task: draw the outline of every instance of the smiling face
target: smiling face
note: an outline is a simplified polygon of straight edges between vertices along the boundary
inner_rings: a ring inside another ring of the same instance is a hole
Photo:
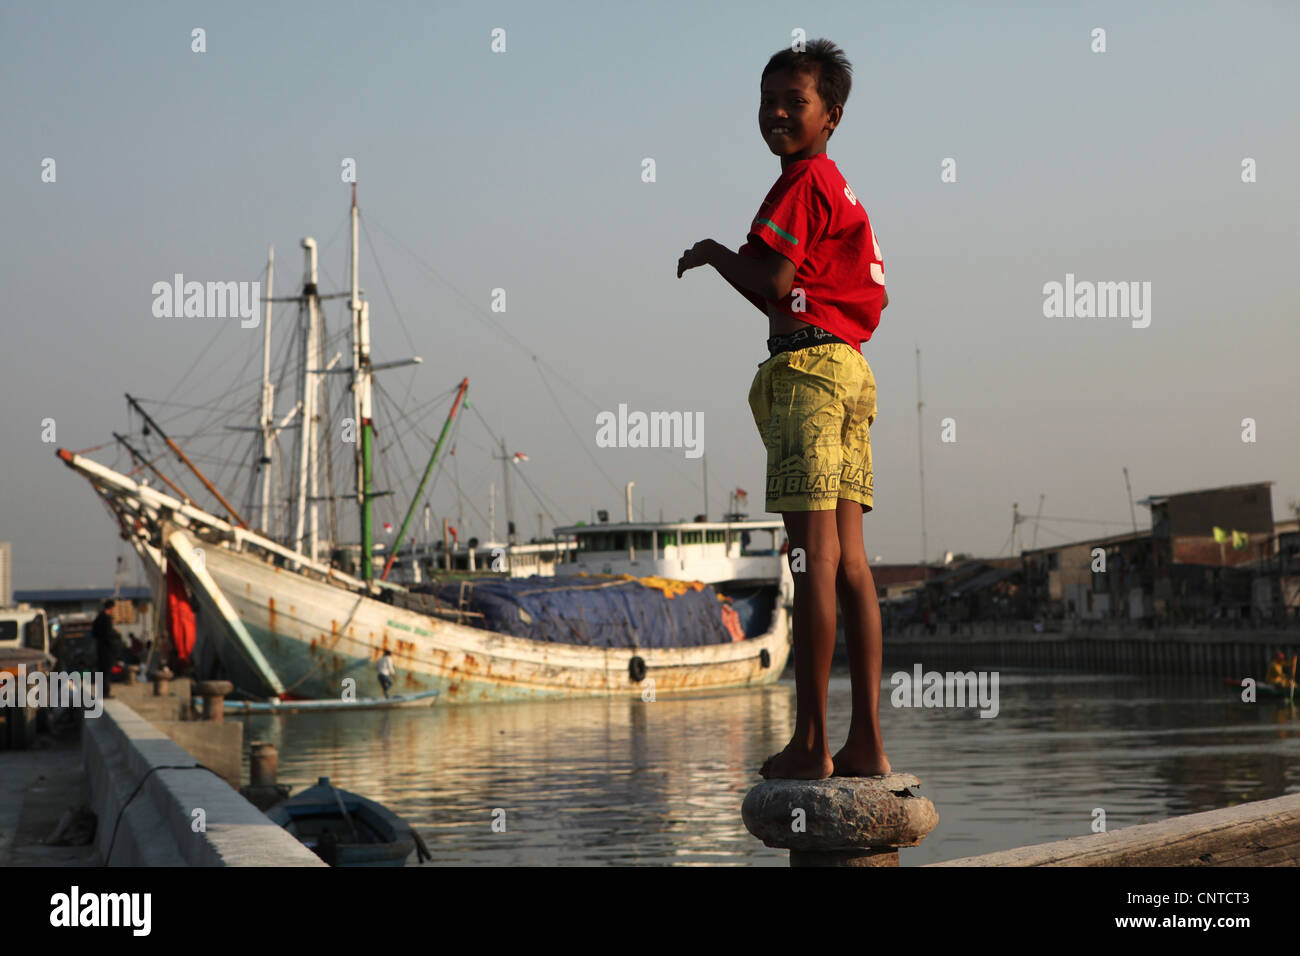
[[[828,112],[817,90],[815,75],[809,72],[775,71],[762,80],[759,121],[761,133],[773,153],[782,157],[782,168],[792,163],[824,152],[830,131],[837,125],[843,109],[838,105]]]

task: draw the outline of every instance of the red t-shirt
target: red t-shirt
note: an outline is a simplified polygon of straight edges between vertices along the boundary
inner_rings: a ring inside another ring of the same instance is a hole
[[[791,292],[776,303],[780,312],[818,327],[856,345],[869,339],[879,324],[884,292],[883,260],[866,212],[833,161],[824,153],[791,164],[784,170],[762,203],[740,254],[750,258],[766,258],[768,247],[790,259],[796,270]],[[804,311],[794,309],[802,289]],[[750,296],[756,305],[765,300]]]

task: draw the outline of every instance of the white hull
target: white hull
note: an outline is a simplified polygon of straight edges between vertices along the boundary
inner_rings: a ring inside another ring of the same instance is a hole
[[[168,564],[181,574],[194,596],[197,636],[194,658],[200,676],[226,676],[244,691],[261,696],[289,695],[316,699],[372,696],[377,690],[376,663],[385,649],[392,651],[398,673],[396,692],[438,691],[437,705],[557,697],[657,695],[775,683],[787,663],[790,647],[789,605],[794,585],[784,560],[766,633],[739,642],[682,648],[598,648],[536,641],[499,634],[401,608],[380,599],[384,592],[317,564],[257,534],[230,526],[220,519],[89,460],[62,451],[65,463],[89,479],[118,517],[124,531],[161,592]],[[644,663],[644,678],[634,680],[633,658]]]
[[[256,556],[218,547],[204,549],[206,569],[289,694],[313,698],[339,697],[347,691],[361,697],[376,690],[375,665],[384,650],[391,650],[397,670],[396,692],[439,691],[437,704],[585,696],[662,694],[774,683],[786,665],[790,646],[788,615],[779,597],[766,634],[730,644],[672,649],[597,648],[532,641],[423,615],[271,564]],[[247,690],[262,694],[272,692],[233,639],[218,651],[228,674]],[[634,681],[630,664],[637,656],[645,662],[645,679]]]

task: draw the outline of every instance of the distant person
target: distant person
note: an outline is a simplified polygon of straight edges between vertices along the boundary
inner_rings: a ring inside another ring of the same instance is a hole
[[[1295,657],[1288,661],[1283,652],[1278,650],[1269,666],[1266,678],[1267,683],[1286,688],[1291,685],[1294,671]]]
[[[98,671],[103,674],[104,697],[111,697],[112,668],[116,658],[116,648],[120,637],[113,625],[112,613],[115,603],[111,598],[104,602],[102,610],[93,621],[91,631],[96,648]]]
[[[385,650],[377,665],[378,679],[385,698],[389,698],[389,688],[393,685],[395,677],[395,667],[390,650]]]

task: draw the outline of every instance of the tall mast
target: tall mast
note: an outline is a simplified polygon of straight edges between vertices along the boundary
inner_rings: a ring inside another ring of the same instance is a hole
[[[510,489],[510,465],[511,457],[507,451],[505,442],[502,438],[500,442],[501,452],[501,459],[503,463],[503,489],[506,523],[506,535],[505,539],[507,544],[514,544],[512,533],[512,520],[513,516]]]
[[[274,387],[270,379],[271,328],[274,264],[274,245],[269,247],[264,332],[263,377],[261,422],[263,435],[263,452],[260,463],[262,470],[262,495],[261,524],[263,533],[268,537],[274,537],[271,509],[271,483],[272,445],[275,428],[274,416]]]
[[[701,456],[703,472],[704,515],[703,520],[708,521],[709,502],[708,493],[707,460],[707,455],[703,452]]]
[[[353,361],[352,368],[353,409],[358,441],[354,458],[356,474],[355,482],[360,519],[360,577],[365,581],[373,580],[373,531],[371,497],[372,457],[371,374],[368,304],[362,301],[359,286],[359,215],[355,181],[352,185],[351,225],[351,293]]]
[[[317,437],[319,420],[317,398],[322,361],[321,357],[319,327],[319,302],[317,284],[317,249],[315,239],[304,238],[301,243],[307,262],[303,296],[307,310],[307,319],[303,348],[301,441],[299,459],[297,520],[294,538],[294,550],[303,552],[304,536],[308,543],[308,555],[313,561],[317,560],[317,533],[319,512],[318,493],[318,444]]]

